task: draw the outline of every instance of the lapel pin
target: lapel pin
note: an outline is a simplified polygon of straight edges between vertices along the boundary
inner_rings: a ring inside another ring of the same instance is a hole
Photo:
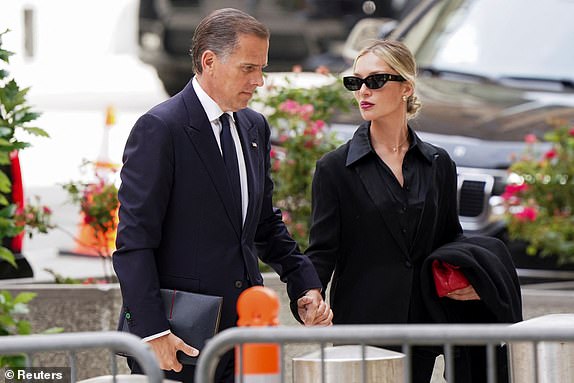
[[[253,148],[257,148],[257,146],[258,146],[256,142],[252,142],[251,145]]]

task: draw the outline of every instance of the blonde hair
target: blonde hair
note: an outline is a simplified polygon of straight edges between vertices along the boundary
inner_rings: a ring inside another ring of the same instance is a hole
[[[358,59],[368,53],[372,53],[384,61],[395,71],[409,82],[413,89],[413,94],[407,98],[407,118],[410,119],[414,117],[422,105],[415,93],[416,63],[413,55],[406,45],[400,42],[391,40],[376,40],[360,51],[356,58],[353,66],[355,66]]]

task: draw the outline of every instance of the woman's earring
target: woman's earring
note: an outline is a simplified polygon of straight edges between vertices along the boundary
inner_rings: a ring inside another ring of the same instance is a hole
[[[406,102],[408,98],[406,95],[403,95],[402,98],[402,100]]]

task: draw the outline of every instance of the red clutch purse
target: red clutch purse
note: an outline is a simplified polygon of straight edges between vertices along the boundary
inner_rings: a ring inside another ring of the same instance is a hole
[[[456,290],[469,286],[469,282],[462,272],[458,270],[460,267],[446,263],[435,259],[432,264],[432,269],[436,290],[439,297],[444,297],[449,293]]]

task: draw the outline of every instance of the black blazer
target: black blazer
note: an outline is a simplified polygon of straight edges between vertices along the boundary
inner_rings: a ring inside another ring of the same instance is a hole
[[[424,177],[427,190],[423,190],[424,204],[414,242],[408,243],[396,221],[396,213],[390,210],[380,191],[387,187],[379,173],[370,148],[368,134],[369,123],[364,123],[357,130],[351,140],[318,161],[313,182],[313,203],[310,245],[306,253],[314,263],[325,290],[333,274],[330,301],[336,324],[348,324],[407,323],[409,319],[409,306],[413,294],[420,296],[419,278],[423,260],[435,249],[452,240],[462,232],[458,218],[456,203],[457,190],[455,165],[444,150],[421,141],[411,129],[411,135],[416,146],[409,150],[417,150],[422,164],[418,177]]]
[[[221,329],[234,326],[237,318],[236,303],[241,292],[253,285],[261,285],[263,280],[258,268],[258,261],[255,246],[256,241],[266,251],[260,254],[261,259],[272,266],[287,283],[287,289],[291,299],[295,299],[309,289],[321,286],[311,262],[299,253],[295,242],[289,237],[280,212],[272,207],[273,184],[270,175],[270,129],[263,115],[248,109],[239,110],[235,115],[247,169],[249,204],[243,229],[232,218],[233,205],[223,161],[211,126],[190,82],[180,93],[155,107],[138,119],[130,134],[125,147],[119,194],[120,204],[117,249],[113,257],[113,264],[120,282],[124,304],[123,318],[128,318],[131,331],[142,338],[169,329],[160,299],[159,287],[171,288],[220,296],[224,298]]]

